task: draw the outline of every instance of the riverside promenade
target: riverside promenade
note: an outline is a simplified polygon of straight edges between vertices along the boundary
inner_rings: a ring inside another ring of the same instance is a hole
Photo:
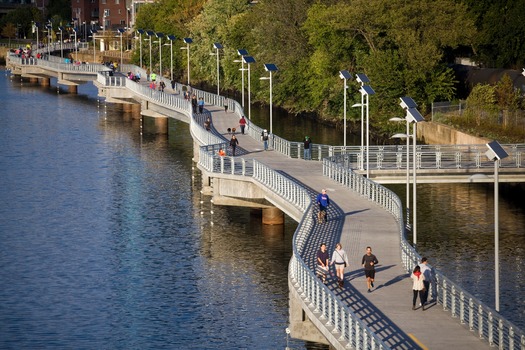
[[[412,282],[404,269],[399,250],[400,242],[396,221],[392,215],[377,205],[331,180],[323,175],[322,162],[292,159],[272,150],[264,151],[263,142],[239,133],[238,115],[232,112],[225,113],[223,108],[215,106],[205,106],[206,111],[212,118],[212,131],[229,140],[232,136],[227,132],[228,128],[237,128],[236,136],[240,142],[236,152],[237,157],[256,159],[278,172],[299,182],[307,189],[313,201],[322,188],[326,188],[332,202],[328,210],[329,222],[320,224],[316,223],[308,243],[306,260],[315,269],[316,252],[322,242],[327,243],[330,255],[337,242],[341,242],[349,257],[350,263],[345,272],[345,286],[341,290],[337,285],[336,279],[332,277],[327,287],[336,293],[389,347],[397,349],[486,349],[490,346],[444,311],[442,306],[433,301],[425,312],[419,306],[417,310],[412,310]],[[375,287],[371,293],[367,293],[366,282],[361,264],[361,260],[367,246],[371,246],[379,261],[376,270]]]

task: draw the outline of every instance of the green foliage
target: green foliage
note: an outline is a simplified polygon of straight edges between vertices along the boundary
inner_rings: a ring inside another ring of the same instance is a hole
[[[500,108],[505,110],[514,111],[520,108],[520,100],[521,98],[519,90],[515,89],[512,81],[509,75],[505,74],[500,81],[496,84],[495,89],[495,93],[498,104]]]
[[[32,6],[22,6],[4,15],[0,20],[0,28],[3,28],[9,23],[15,26],[15,34],[9,38],[15,38],[17,33],[17,25],[18,27],[18,34],[20,38],[32,38],[32,34],[31,30],[33,22],[38,22],[42,21],[42,15],[40,11],[36,8]]]

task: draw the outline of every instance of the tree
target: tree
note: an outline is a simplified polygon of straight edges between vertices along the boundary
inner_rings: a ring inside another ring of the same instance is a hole
[[[3,27],[2,32],[2,36],[8,37],[9,39],[9,46],[10,48],[10,44],[11,38],[15,38],[17,29],[15,25],[11,23],[8,23]]]

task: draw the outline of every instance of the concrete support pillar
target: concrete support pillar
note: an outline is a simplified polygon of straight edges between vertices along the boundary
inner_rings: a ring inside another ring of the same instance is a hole
[[[38,83],[38,78],[34,77],[36,78],[31,78],[29,79],[30,83],[34,84]]]
[[[132,109],[131,104],[123,104],[123,112],[128,113],[130,113]]]
[[[68,85],[68,92],[72,94],[77,94],[78,90],[78,86],[76,85]]]
[[[290,335],[294,338],[329,345],[328,341],[312,322],[308,318],[305,313],[298,298],[300,298],[295,291],[291,291],[294,287],[290,285],[289,288],[289,328],[291,332]]]
[[[155,122],[156,130],[157,130],[157,134],[168,134],[168,125],[169,119],[167,118],[161,117],[163,118],[156,117],[158,118],[154,118]]]
[[[50,86],[50,78],[40,78],[40,84],[43,86]]]
[[[141,104],[131,104],[131,114],[133,119],[137,119],[137,120],[141,118]]]
[[[279,209],[275,207],[270,207],[272,208],[263,208],[262,223],[266,225],[280,225],[284,224],[284,213]]]

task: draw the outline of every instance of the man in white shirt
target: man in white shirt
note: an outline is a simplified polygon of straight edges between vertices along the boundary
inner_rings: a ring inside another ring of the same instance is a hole
[[[422,257],[420,265],[419,263],[421,273],[423,274],[425,278],[423,282],[425,287],[425,291],[422,300],[422,305],[424,305],[427,303],[428,299],[430,283],[432,277],[431,268],[427,266],[428,260],[426,257]]]

